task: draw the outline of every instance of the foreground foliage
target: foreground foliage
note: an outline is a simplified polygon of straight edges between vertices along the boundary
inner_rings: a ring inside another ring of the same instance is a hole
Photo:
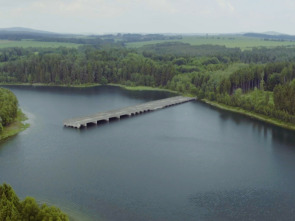
[[[28,119],[26,115],[20,110],[22,109],[18,109],[16,118],[15,119],[12,123],[7,126],[3,127],[3,129],[1,133],[0,134],[0,141],[3,140],[4,140],[17,134],[22,131],[23,131],[29,127],[31,125],[28,123],[23,122],[26,121]]]
[[[40,207],[36,202],[34,198],[28,196],[24,201],[20,201],[11,186],[7,185],[8,184],[0,185],[0,221],[15,221],[19,220],[30,221],[69,221],[68,217],[57,208],[53,207],[49,207],[44,204]]]

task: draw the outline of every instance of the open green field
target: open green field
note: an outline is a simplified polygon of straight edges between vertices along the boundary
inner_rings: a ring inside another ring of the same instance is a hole
[[[243,50],[249,50],[255,47],[271,47],[284,46],[295,47],[295,42],[285,41],[264,41],[263,39],[247,37],[239,36],[208,36],[210,37],[202,36],[185,36],[181,39],[177,40],[160,40],[141,42],[128,43],[125,45],[129,48],[137,48],[141,47],[145,45],[152,44],[167,42],[177,42],[188,43],[192,45],[203,45],[207,44],[214,45],[223,45],[229,48],[235,48],[237,47],[242,49]]]
[[[29,40],[14,41],[6,40],[0,40],[0,48],[15,47],[21,47],[25,48],[32,47],[47,47],[56,48],[61,47],[76,48],[81,45],[72,43],[54,42],[44,42]]]

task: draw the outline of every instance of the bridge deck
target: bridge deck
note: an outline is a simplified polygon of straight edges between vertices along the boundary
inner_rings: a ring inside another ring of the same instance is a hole
[[[76,128],[87,127],[87,125],[92,124],[97,124],[101,122],[107,122],[111,120],[112,119],[119,119],[123,117],[127,117],[146,112],[153,111],[159,109],[160,109],[174,105],[196,100],[196,98],[185,97],[181,96],[175,96],[177,97],[173,97],[154,101],[149,102],[142,104],[127,107],[115,110],[105,112],[101,112],[91,115],[83,117],[68,119],[63,122],[65,127],[71,127]]]

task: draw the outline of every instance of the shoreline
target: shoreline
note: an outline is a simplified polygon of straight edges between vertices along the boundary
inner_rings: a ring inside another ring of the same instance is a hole
[[[128,86],[121,84],[116,84],[112,83],[106,84],[100,84],[96,83],[90,84],[80,84],[74,85],[76,84],[71,85],[59,84],[53,84],[35,83],[32,84],[28,83],[0,83],[0,86],[32,86],[41,87],[46,86],[51,87],[49,86],[56,87],[60,87],[79,88],[87,88],[101,86],[110,86],[119,87],[127,90],[142,91],[165,91],[173,93],[178,93],[178,92],[167,89],[158,88],[154,87],[144,86]]]
[[[295,131],[295,125],[273,118],[260,114],[248,111],[238,107],[234,107],[208,100],[207,99],[203,99],[199,101],[201,101],[209,105],[225,110],[241,114],[248,117],[252,118],[277,126],[287,129]],[[106,84],[106,86],[111,86],[123,88],[123,89],[133,91],[163,91],[190,97],[194,96],[193,95],[189,94],[183,94],[179,92],[167,89],[154,87],[144,86],[128,86],[120,84],[108,83],[110,84]],[[27,83],[16,83],[12,84],[4,83],[6,84],[1,83],[0,86],[48,86],[65,87],[80,88],[84,88],[100,86],[104,86],[105,85],[97,84],[89,84],[69,85],[65,85],[47,84],[37,83],[33,84]],[[0,139],[1,141],[1,137],[0,135]]]
[[[8,138],[12,137],[25,130],[30,126],[30,124],[23,122],[26,121],[28,119],[26,115],[23,113],[21,109],[18,109],[17,115],[14,122],[13,122],[7,126],[4,127],[3,130],[0,135],[0,143],[1,143],[8,139]]]
[[[39,87],[45,86],[62,87],[80,88],[85,88],[89,87],[102,86],[101,84],[92,83],[86,84],[68,85],[64,84],[54,84],[48,83],[50,84],[40,83],[0,83],[0,86],[37,86],[35,87],[41,86]]]
[[[205,99],[200,100],[205,103],[214,107],[216,107],[223,110],[230,111],[236,113],[242,114],[242,115],[262,121],[268,123],[272,125],[279,126],[279,127],[295,131],[295,125],[273,118],[268,117],[264,115],[248,111],[238,107],[234,107],[223,104],[222,104],[212,101]]]
[[[175,94],[180,94],[179,92],[163,88],[147,86],[126,86],[126,85],[110,83],[111,84],[107,84],[107,86],[113,86],[122,88],[127,90],[134,91],[160,91],[169,92]]]
[[[45,86],[60,87],[79,88],[87,88],[101,86],[110,86],[119,87],[127,90],[134,91],[163,91],[172,93],[176,94],[180,94],[179,92],[163,88],[154,87],[148,86],[129,86],[121,84],[117,84],[113,83],[105,84],[94,83],[80,84],[75,85],[75,84],[70,85],[62,84],[57,84],[33,83],[0,83],[0,86],[37,86],[35,87],[41,86],[39,87]]]

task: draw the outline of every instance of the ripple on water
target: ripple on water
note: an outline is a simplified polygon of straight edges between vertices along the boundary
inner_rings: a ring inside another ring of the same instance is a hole
[[[239,190],[215,192],[200,193],[196,194],[190,198],[190,202],[199,209],[201,208],[204,213],[205,220],[276,220],[290,220],[291,216],[295,221],[295,200],[286,193],[270,190],[243,189],[245,190]]]

